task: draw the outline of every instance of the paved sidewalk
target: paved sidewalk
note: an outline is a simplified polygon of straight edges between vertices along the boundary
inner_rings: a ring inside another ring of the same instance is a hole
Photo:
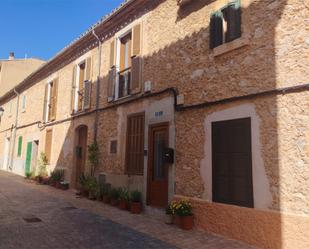
[[[0,171],[0,249],[10,248],[23,249],[60,248],[58,249],[102,248],[107,249],[112,248],[121,249],[156,248],[160,249],[171,248],[208,248],[215,249],[254,248],[237,241],[227,239],[217,236],[198,231],[184,231],[174,226],[164,224],[159,218],[148,215],[134,215],[102,203],[76,198],[73,192],[58,190],[51,187],[29,183],[22,178],[5,172]],[[39,218],[41,222],[28,223],[23,219]]]

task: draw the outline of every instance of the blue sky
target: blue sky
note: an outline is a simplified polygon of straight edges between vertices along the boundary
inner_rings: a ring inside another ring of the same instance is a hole
[[[124,0],[1,0],[0,9],[0,59],[6,59],[10,51],[15,51],[15,58],[24,58],[26,53],[28,57],[37,57],[47,60],[76,38],[93,24],[99,20],[103,16],[119,5]]]

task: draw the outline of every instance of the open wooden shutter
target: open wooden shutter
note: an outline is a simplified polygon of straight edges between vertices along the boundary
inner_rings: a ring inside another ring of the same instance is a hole
[[[73,68],[72,84],[71,93],[71,110],[73,114],[75,110],[75,105],[76,89],[76,76],[77,68],[76,64]]]
[[[48,162],[49,163],[50,163],[51,155],[52,138],[52,130],[46,130],[45,145],[45,154],[47,158]]]
[[[91,74],[92,70],[91,57],[90,57],[86,59],[86,72],[84,84],[83,89],[83,109],[89,109],[91,106],[91,77],[92,79]]]
[[[47,120],[47,116],[48,100],[48,94],[49,84],[46,84],[45,86],[44,101],[43,117],[43,122],[46,122]]]
[[[239,3],[233,3],[235,4],[231,4],[226,8],[225,12],[226,16],[227,25],[226,42],[229,42],[241,37],[241,8]]]
[[[89,109],[91,106],[91,82],[87,80],[85,81],[84,82],[84,88],[83,105],[83,109]]]
[[[222,15],[221,11],[218,11],[211,16],[210,25],[210,49],[212,49],[222,44],[223,42],[223,24]]]
[[[111,43],[110,48],[110,67],[114,67],[115,66],[115,62],[116,52],[115,53],[116,49],[116,45],[115,47],[116,42],[114,39]]]
[[[111,68],[109,72],[108,83],[108,102],[113,101],[115,96],[115,89],[116,73],[116,68],[114,67],[112,68]]]
[[[51,94],[50,103],[51,106],[50,111],[51,113],[50,114],[51,120],[55,120],[56,118],[57,106],[57,102],[58,86],[58,79],[55,79],[52,84],[53,84],[52,90],[50,94]]]
[[[91,81],[92,77],[90,76],[92,76],[91,72],[92,74],[92,64],[91,57],[88,57],[86,60],[86,71],[85,80]]]
[[[130,94],[134,94],[140,92],[141,90],[141,80],[142,82],[141,75],[141,57],[133,57],[132,60],[132,66],[131,77],[130,90]]]
[[[136,56],[140,54],[141,50],[141,37],[142,39],[141,32],[141,24],[138,24],[134,26],[132,31],[133,35],[132,55],[132,56]]]

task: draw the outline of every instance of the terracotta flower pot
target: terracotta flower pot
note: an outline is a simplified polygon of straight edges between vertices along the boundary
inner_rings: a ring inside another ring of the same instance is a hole
[[[103,196],[103,202],[107,204],[110,203],[110,197],[106,195],[107,196]]]
[[[139,202],[132,202],[131,205],[131,213],[136,214],[140,214],[142,210],[142,204]]]
[[[119,203],[119,208],[122,210],[126,210],[127,208],[127,201],[125,200],[120,200]]]
[[[189,216],[186,216],[180,217],[181,222],[180,223],[180,227],[185,230],[192,230],[194,225],[194,219],[193,215]]]
[[[174,215],[176,216],[173,216],[173,224],[177,225],[178,226],[182,225],[181,224],[181,219],[178,215]]]

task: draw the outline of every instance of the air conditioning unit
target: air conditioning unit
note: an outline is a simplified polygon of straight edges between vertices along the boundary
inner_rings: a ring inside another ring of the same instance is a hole
[[[145,93],[150,92],[151,92],[152,88],[151,90],[152,86],[152,85],[151,81],[146,81],[144,84],[144,91]]]
[[[186,5],[187,4],[192,1],[194,0],[177,0],[177,4],[180,6]]]

